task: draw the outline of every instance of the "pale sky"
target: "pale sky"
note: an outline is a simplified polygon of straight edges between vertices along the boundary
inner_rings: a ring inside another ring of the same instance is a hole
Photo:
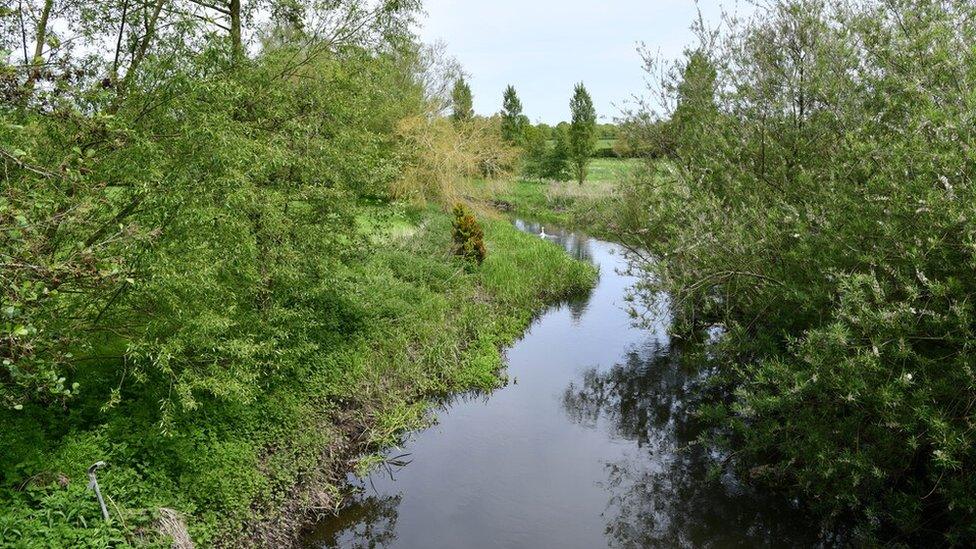
[[[569,118],[569,101],[575,83],[583,81],[593,97],[601,122],[612,122],[620,113],[619,106],[644,89],[642,64],[636,48],[640,41],[667,57],[679,57],[685,47],[696,42],[689,28],[697,16],[696,2],[689,0],[425,0],[428,16],[422,20],[421,36],[427,43],[440,39],[446,42],[450,53],[460,61],[469,75],[477,114],[489,115],[500,110],[503,91],[507,83],[515,86],[524,105],[525,114],[534,122],[556,123]],[[722,6],[727,11],[741,14],[749,7],[735,0],[700,0],[699,4],[706,22],[718,23]]]

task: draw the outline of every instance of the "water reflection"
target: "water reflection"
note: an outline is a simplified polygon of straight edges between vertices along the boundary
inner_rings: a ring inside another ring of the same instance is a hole
[[[521,231],[539,236],[555,243],[563,248],[571,256],[581,261],[594,262],[593,254],[591,248],[591,239],[583,234],[574,232],[551,226],[547,227],[543,224],[519,219],[514,222],[517,228]],[[591,295],[583,295],[570,300],[566,304],[574,323],[578,324],[587,310]]]
[[[662,348],[659,342],[653,341],[640,348],[629,350],[624,361],[604,371],[594,368],[584,371],[579,382],[571,382],[564,392],[562,404],[570,418],[579,423],[593,427],[602,419],[612,435],[637,442],[641,448],[653,442],[657,447],[667,442],[673,443],[677,436],[674,416],[682,411],[683,396],[688,378],[667,346]]]
[[[402,499],[400,495],[384,497],[377,496],[365,497],[361,491],[343,510],[341,514],[329,520],[322,522],[306,536],[306,541],[309,546],[326,547],[339,547],[355,549],[382,547],[390,545],[396,538],[396,524],[398,516],[398,507]]]
[[[554,242],[564,248],[568,254],[577,259],[583,261],[592,262],[593,258],[590,245],[591,239],[583,234],[565,230],[551,226],[545,226],[544,224],[520,219],[514,222],[516,227],[520,230],[529,234],[540,235],[545,234],[546,239]]]
[[[565,411],[572,420],[594,429],[603,428],[614,437],[637,442],[637,451],[606,463],[607,508],[604,514],[608,542],[612,547],[785,547],[816,544],[816,538],[789,502],[774,497],[765,497],[748,490],[729,475],[716,476],[717,466],[723,458],[695,443],[701,430],[691,409],[693,395],[704,380],[703,374],[681,363],[679,350],[655,341],[628,352],[624,361],[607,369],[592,368],[584,372],[580,381],[571,383],[565,391],[562,400]]]
[[[539,317],[521,340],[506,352],[511,385],[491,394],[467,394],[443,400],[435,427],[414,433],[397,453],[410,453],[412,463],[391,476],[384,471],[351,482],[361,493],[339,516],[323,522],[305,542],[314,547],[492,548],[501,547],[645,547],[808,546],[812,538],[789,504],[749,492],[731,478],[710,476],[710,468],[723,459],[694,444],[700,430],[690,409],[703,373],[684,366],[681,350],[669,342],[664,321],[635,329],[624,299],[636,280],[628,275],[625,254],[620,246],[545,226],[546,238],[577,258],[595,263],[601,270],[599,284],[585,297],[555,305]],[[537,236],[543,232],[543,225],[520,221],[517,228]]]

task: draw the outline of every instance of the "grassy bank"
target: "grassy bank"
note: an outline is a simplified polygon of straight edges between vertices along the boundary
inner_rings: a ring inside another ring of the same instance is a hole
[[[502,220],[484,220],[489,257],[480,268],[465,264],[451,255],[450,218],[438,210],[413,211],[399,206],[382,205],[366,209],[357,221],[361,231],[369,232],[373,250],[364,260],[346,266],[334,282],[352,289],[344,294],[342,325],[322,326],[307,318],[316,328],[294,336],[306,338],[301,370],[270,378],[249,403],[227,404],[214,399],[195,412],[177,414],[173,429],[165,434],[154,423],[157,416],[143,412],[159,405],[126,398],[112,414],[102,413],[97,397],[74,411],[57,426],[36,420],[45,410],[0,411],[2,468],[0,539],[1,546],[52,546],[97,547],[170,543],[156,533],[161,530],[179,534],[183,524],[198,546],[255,544],[276,547],[291,542],[310,512],[326,513],[340,505],[337,487],[362,451],[392,444],[403,431],[422,423],[427,399],[443,393],[495,387],[499,382],[500,348],[516,339],[543,304],[589,287],[596,275],[592,267],[574,261],[554,245],[522,234]],[[109,464],[98,476],[107,499],[112,521],[103,523],[94,495],[86,489],[85,467],[101,459]]]
[[[583,185],[570,181],[564,182],[516,178],[511,180],[487,183],[478,183],[472,186],[470,194],[486,200],[498,200],[510,205],[515,215],[570,228],[585,228],[594,234],[607,233],[607,223],[612,219],[620,182],[631,176],[641,168],[641,160],[600,158],[592,161],[588,178]]]

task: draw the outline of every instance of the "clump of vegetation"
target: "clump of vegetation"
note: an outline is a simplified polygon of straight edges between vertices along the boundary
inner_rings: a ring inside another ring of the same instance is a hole
[[[568,128],[563,125],[552,128],[527,125],[524,131],[522,175],[529,178],[544,179],[555,181],[567,181],[570,177],[570,154]]]
[[[417,202],[433,201],[450,204],[458,201],[460,183],[466,180],[485,177],[495,179],[505,176],[514,170],[518,154],[517,150],[501,138],[499,117],[475,117],[458,122],[425,114],[405,118],[398,123],[397,135],[401,143],[400,157],[402,164],[401,171],[390,185],[391,193],[395,198]]]
[[[452,106],[452,118],[454,122],[461,123],[470,120],[474,117],[473,102],[473,96],[469,85],[462,74],[456,81],[452,90],[451,102]]]
[[[587,168],[596,148],[596,112],[591,98],[583,83],[579,83],[575,88],[570,104],[572,118],[569,129],[569,163],[576,181],[581,185],[585,182],[587,175]]]
[[[456,126],[440,114],[449,89],[427,69],[441,65],[409,33],[419,2],[272,3],[266,27],[246,29],[257,3],[61,2],[43,0],[0,13],[0,361],[0,546],[111,546],[160,542],[153,529],[182,516],[192,539],[201,546],[287,543],[306,505],[334,508],[334,491],[322,488],[341,480],[345,460],[360,442],[385,445],[418,417],[429,394],[497,384],[498,347],[517,335],[542,300],[592,282],[591,270],[503,223],[484,225],[494,258],[476,272],[456,273],[447,214],[435,209],[406,212],[389,202],[405,182],[433,173],[438,188],[414,187],[421,196],[448,196],[448,179],[501,170],[506,146],[483,152],[480,135],[500,144],[498,120],[473,117]],[[106,524],[86,485],[85,468],[98,460],[109,463],[98,477],[113,520]],[[432,152],[442,145],[466,150],[457,165]],[[512,280],[527,267],[540,270],[525,281]],[[70,27],[71,40],[57,36]]]
[[[792,492],[830,525],[849,524],[860,543],[969,546],[976,542],[976,370],[973,363],[976,248],[976,174],[968,143],[972,143],[976,56],[970,46],[976,38],[976,6],[968,2],[783,0],[758,11],[754,19],[721,35],[701,29],[701,44],[670,69],[660,89],[672,158],[629,186],[624,211],[629,223],[622,236],[636,250],[646,250],[645,278],[635,291],[648,303],[668,296],[676,331],[686,336],[704,327],[720,327],[723,335],[712,351],[718,397],[701,412],[718,426],[713,441],[732,450],[743,478]],[[661,119],[646,112],[635,124],[658,123]]]
[[[526,178],[520,178],[493,185],[469,185],[464,195],[478,198],[500,200],[519,216],[560,227],[581,229],[594,236],[616,237],[615,229],[620,213],[623,208],[621,188],[627,188],[626,180],[643,168],[643,163],[635,159],[594,158],[589,167],[588,184],[581,186],[575,182]]]
[[[505,141],[520,148],[522,164],[520,173],[526,177],[561,181],[565,181],[573,177],[581,184],[586,180],[588,173],[587,168],[593,158],[610,158],[638,156],[637,149],[625,146],[618,149],[616,145],[620,132],[614,124],[598,124],[592,100],[584,85],[580,83],[574,89],[574,94],[570,102],[572,122],[562,122],[553,128],[545,124],[531,125],[522,111],[522,105],[513,86],[507,86],[503,97],[501,134]]]
[[[525,139],[526,128],[530,125],[528,119],[523,113],[523,108],[522,104],[513,85],[509,85],[504,92],[503,97],[502,120],[501,133],[504,140],[514,145],[519,145],[523,143]]]
[[[484,231],[469,208],[460,203],[454,205],[453,213],[454,217],[452,231],[456,254],[468,260],[474,261],[480,265],[486,259],[487,251],[484,241]]]

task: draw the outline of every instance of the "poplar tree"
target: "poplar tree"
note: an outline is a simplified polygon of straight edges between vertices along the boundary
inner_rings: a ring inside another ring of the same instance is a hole
[[[473,99],[470,87],[462,75],[456,82],[453,89],[452,94],[453,111],[452,118],[455,122],[459,122],[471,119],[474,115],[473,106]]]
[[[523,140],[526,117],[522,114],[523,106],[513,85],[508,85],[504,93],[502,116],[502,126],[501,130],[503,139],[511,143],[516,143]]]
[[[596,114],[592,100],[583,83],[578,83],[575,88],[574,94],[570,104],[572,118],[569,133],[569,150],[570,164],[577,181],[582,185],[586,179],[588,166],[596,145]]]

